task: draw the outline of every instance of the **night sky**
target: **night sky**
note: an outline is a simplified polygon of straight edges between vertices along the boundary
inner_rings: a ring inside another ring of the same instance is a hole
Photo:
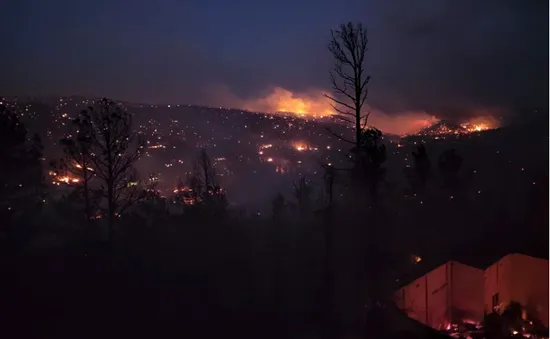
[[[0,92],[5,95],[79,94],[104,96],[140,102],[236,105],[235,98],[246,99],[263,97],[271,92],[273,87],[281,87],[297,94],[329,89],[328,72],[332,63],[327,48],[330,30],[345,21],[362,21],[369,30],[368,70],[372,78],[369,104],[389,114],[419,110],[442,116],[473,113],[485,108],[511,110],[548,104],[548,2],[535,0],[419,0],[362,1],[358,0],[285,0],[273,1],[243,0],[157,1],[131,0],[9,0],[3,3],[0,24],[0,73],[2,77]]]

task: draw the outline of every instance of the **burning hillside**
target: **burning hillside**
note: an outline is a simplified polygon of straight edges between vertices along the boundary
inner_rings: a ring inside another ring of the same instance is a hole
[[[426,136],[439,138],[447,136],[459,136],[486,131],[498,128],[498,125],[495,119],[485,119],[477,118],[470,121],[459,124],[446,121],[439,121],[411,135],[420,136]]]
[[[260,112],[311,120],[327,118],[323,120],[343,124],[342,119],[328,119],[336,115],[334,110],[331,106],[332,101],[325,96],[331,92],[320,89],[312,89],[302,92],[291,91],[282,87],[274,87],[269,91],[258,97],[240,98],[228,88],[223,86],[215,86],[209,90],[210,104],[215,102],[217,107],[234,107],[251,112]],[[370,112],[369,123],[386,133],[400,135],[413,132],[436,121],[432,116],[422,111],[407,111],[396,114],[387,114],[380,110],[365,104],[364,110]]]

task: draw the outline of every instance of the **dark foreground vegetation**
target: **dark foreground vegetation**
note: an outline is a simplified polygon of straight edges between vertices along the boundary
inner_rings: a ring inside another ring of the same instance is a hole
[[[107,244],[73,241],[71,246],[11,255],[3,259],[2,306],[9,330],[24,337],[97,337],[183,335],[199,338],[208,338],[228,335],[241,337],[288,338],[319,337],[327,331],[334,337],[362,333],[366,325],[361,317],[366,304],[362,302],[364,274],[354,259],[360,252],[359,244],[348,236],[343,248],[334,248],[334,262],[327,271],[323,232],[312,225],[296,230],[281,230],[284,225],[259,224],[255,221],[214,221],[179,224],[166,219],[151,229],[132,221],[130,226],[140,230]],[[382,337],[387,337],[387,327],[377,324],[369,331],[374,333],[377,328],[384,328]],[[390,253],[379,253],[378,258],[388,257]]]

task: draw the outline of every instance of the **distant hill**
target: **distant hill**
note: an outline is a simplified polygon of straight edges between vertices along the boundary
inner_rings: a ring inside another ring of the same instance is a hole
[[[535,114],[526,114],[502,128],[473,132],[457,123],[442,121],[404,138],[384,134],[387,152],[385,185],[380,187],[381,201],[392,207],[391,223],[408,226],[401,228],[403,238],[435,251],[423,255],[437,257],[445,248],[487,248],[486,234],[512,234],[511,240],[496,241],[490,244],[496,254],[501,248],[510,251],[510,244],[532,244],[530,236],[535,234],[536,240],[547,242],[541,232],[548,232],[548,113],[542,111]],[[307,120],[300,117],[248,112],[244,110],[183,105],[147,105],[128,104],[134,114],[134,126],[150,143],[147,151],[136,166],[139,174],[156,173],[160,178],[159,189],[168,196],[173,192],[176,181],[192,169],[197,153],[203,148],[207,150],[220,176],[220,184],[228,191],[228,199],[236,205],[271,214],[271,200],[279,192],[292,201],[292,182],[304,175],[315,184],[317,196],[322,188],[323,172],[320,163],[330,163],[336,168],[349,168],[348,152],[351,146],[328,132],[327,127],[348,138],[354,138],[351,129],[328,118]],[[47,162],[60,156],[59,140],[67,131],[71,120],[90,99],[74,97],[51,99],[47,103],[34,100],[28,104],[18,99],[18,110],[30,131],[41,133]],[[454,149],[464,160],[459,174],[464,180],[464,192],[462,198],[454,197],[443,189],[438,169],[439,156],[448,149]],[[434,175],[422,196],[410,194],[409,174],[414,174],[414,159],[411,154],[420,143],[425,144]],[[437,237],[437,243],[446,243],[435,247],[431,244],[444,228],[461,231],[443,239]],[[451,208],[452,204],[461,204],[461,212],[451,216],[445,208]],[[345,188],[345,171],[337,186]],[[479,256],[483,253],[473,251],[471,256]],[[523,232],[515,231],[519,224]],[[525,251],[519,247],[515,251]]]
[[[426,127],[415,133],[415,135],[424,136],[446,135],[449,134],[462,134],[467,132],[467,129],[458,124],[447,121],[440,121],[430,126]]]

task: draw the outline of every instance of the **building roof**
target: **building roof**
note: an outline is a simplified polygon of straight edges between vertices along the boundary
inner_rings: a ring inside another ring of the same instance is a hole
[[[428,260],[424,261],[424,259],[415,265],[415,269],[407,275],[400,278],[397,283],[397,287],[401,288],[408,285],[418,279],[433,271],[449,262],[452,262],[480,269],[483,270],[481,268],[466,264],[466,263],[455,260],[448,260],[444,261],[440,260],[439,261],[435,260],[430,261]]]
[[[465,265],[484,270],[505,257],[514,254],[519,254],[534,258],[540,259],[548,261],[548,258],[544,258],[523,253],[516,252],[512,253],[503,254],[486,256],[480,260],[470,259],[471,255],[465,255],[456,260],[442,256],[428,257],[422,257],[422,260],[416,264],[412,272],[401,277],[397,283],[397,287],[401,288],[408,285],[414,281],[448,262],[456,262]],[[480,262],[485,264],[483,265],[479,265]]]
[[[502,256],[501,256],[487,267],[489,267],[495,264],[505,258],[509,256],[515,255],[519,255],[530,258],[540,260],[548,261],[548,258],[544,258],[536,256],[530,255],[523,253],[519,253],[515,252],[513,253],[509,253]]]

